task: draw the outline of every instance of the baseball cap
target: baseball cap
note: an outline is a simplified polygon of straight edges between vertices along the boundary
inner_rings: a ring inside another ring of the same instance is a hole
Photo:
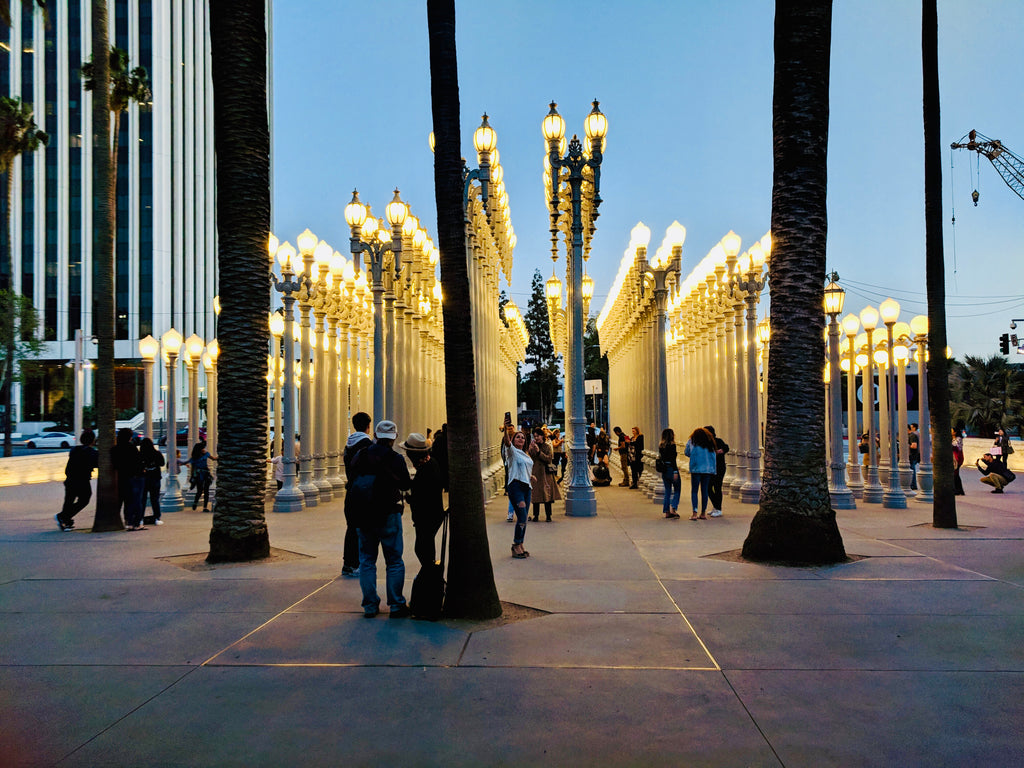
[[[398,434],[397,427],[395,423],[389,420],[383,420],[377,423],[375,431],[375,436],[378,438],[385,438],[396,439]]]

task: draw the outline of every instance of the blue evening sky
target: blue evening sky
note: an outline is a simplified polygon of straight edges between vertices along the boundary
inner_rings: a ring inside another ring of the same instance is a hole
[[[486,110],[495,129],[517,238],[510,294],[525,309],[534,268],[551,275],[540,123],[554,99],[570,133],[579,132],[595,97],[610,122],[600,189],[603,203],[588,270],[597,282],[592,312],[599,313],[637,220],[652,228],[652,251],[674,219],[685,225],[684,275],[732,228],[748,247],[769,228],[772,174],[773,3],[767,0],[653,1],[476,0],[456,4],[463,153],[475,165],[472,134]],[[432,156],[428,143],[431,121],[426,3],[421,0],[277,0],[273,20],[274,230],[291,242],[306,226],[345,254],[349,232],[342,213],[354,187],[379,217],[396,186],[433,237],[436,232]],[[920,2],[908,0],[835,0],[833,20],[829,173],[828,267],[838,271],[848,291],[846,312],[891,296],[902,304],[904,319],[925,312],[923,137],[921,106]],[[1017,0],[939,1],[945,242],[949,341],[957,356],[994,354],[1011,318],[1024,318],[1023,201],[1006,186],[988,161],[966,152],[951,153],[948,145],[974,128],[1024,156],[1024,107],[1019,50],[1024,4]],[[976,185],[982,195],[976,208],[969,197]],[[557,266],[564,280],[564,255]]]

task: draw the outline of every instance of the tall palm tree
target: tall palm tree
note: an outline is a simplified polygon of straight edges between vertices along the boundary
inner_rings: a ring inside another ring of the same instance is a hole
[[[38,127],[34,120],[33,107],[17,97],[1,96],[0,101],[0,172],[6,176],[6,208],[0,258],[0,290],[8,291],[13,296],[13,274],[11,220],[14,180],[13,164],[18,155],[34,153],[39,147],[48,143],[48,135]],[[6,362],[0,385],[0,401],[4,405],[3,422],[3,455],[7,457],[12,455],[11,424],[11,402],[17,334],[13,328],[4,341],[4,358]]]
[[[949,367],[945,352],[947,344],[945,307],[944,258],[942,227],[942,197],[940,118],[937,11],[935,0],[922,0],[923,112],[925,167],[926,290],[927,295],[929,327],[927,372],[929,389],[928,402],[931,423],[933,478],[933,526],[939,528],[957,528],[952,448],[949,436],[951,432]]]
[[[774,167],[771,226],[772,244],[769,272],[772,300],[787,308],[772,319],[772,352],[770,356],[765,431],[765,465],[759,507],[743,547],[743,556],[751,559],[801,563],[823,563],[845,561],[845,551],[830,502],[825,465],[824,403],[821,394],[820,372],[824,364],[821,330],[823,319],[823,277],[826,271],[827,210],[826,206],[831,0],[777,0],[775,20],[775,69],[773,103]]]
[[[114,330],[114,253],[116,205],[111,143],[110,108],[110,71],[108,13],[106,0],[91,0],[92,120],[93,206],[93,237],[94,291],[92,331],[97,341],[97,359],[93,375],[95,420],[97,429],[98,467],[96,510],[92,530],[98,532],[121,530],[124,526],[118,510],[116,479],[110,453],[115,433]]]
[[[232,425],[219,444],[218,491],[207,562],[249,561],[269,556],[269,538],[264,515],[267,383],[264,375],[267,350],[270,267],[266,253],[270,229],[270,145],[267,103],[267,46],[265,0],[209,0],[217,178],[218,268],[221,310],[217,326],[221,351],[218,364],[218,423]]]
[[[0,0],[0,22],[6,26],[10,26],[12,22],[10,11],[10,0]],[[48,21],[48,16],[46,6],[46,0],[22,0],[23,7],[30,10],[37,6],[40,10],[43,16],[44,21]]]
[[[449,434],[451,540],[447,590],[444,611],[447,616],[463,618],[492,618],[501,615],[501,605],[495,587],[487,537],[481,476],[474,352],[471,329],[471,312],[464,223],[462,162],[460,148],[460,121],[454,0],[427,0],[433,126],[435,137],[435,195],[437,212],[443,306],[446,400]]]
[[[151,98],[146,71],[143,67],[130,68],[128,54],[121,49],[108,45],[108,23],[106,5],[94,0],[92,22],[92,55],[81,67],[83,87],[92,93],[94,186],[94,306],[93,331],[97,341],[97,361],[94,376],[94,399],[100,461],[97,485],[96,513],[92,530],[98,532],[122,529],[123,525],[117,507],[117,492],[112,466],[104,464],[109,461],[108,439],[112,441],[115,429],[114,398],[114,321],[115,309],[114,248],[116,225],[116,186],[121,117],[132,102],[148,103]]]

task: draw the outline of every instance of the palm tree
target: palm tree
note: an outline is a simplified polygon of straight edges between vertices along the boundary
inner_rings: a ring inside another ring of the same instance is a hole
[[[471,329],[471,310],[462,201],[463,189],[454,0],[427,0],[433,126],[435,137],[435,195],[438,221],[441,279],[444,296],[443,309],[446,398],[449,432],[451,542],[447,592],[444,607],[445,615],[461,618],[492,618],[501,615],[501,605],[497,594],[489,554],[481,477],[474,353]]]
[[[0,0],[0,23],[9,27],[12,22],[10,11],[10,0]],[[22,4],[26,9],[30,10],[36,6],[40,9],[45,23],[48,22],[48,17],[45,0],[35,0],[35,3],[30,0],[22,0]]]
[[[11,225],[11,214],[13,205],[14,161],[18,156],[35,152],[39,147],[48,143],[48,135],[38,128],[34,120],[32,104],[23,103],[21,98],[2,96],[0,100],[0,173],[6,174],[6,207],[0,259],[0,290],[11,292],[13,299],[13,271]],[[11,428],[11,401],[17,333],[13,329],[4,340],[4,372],[0,380],[0,401],[4,405],[3,422],[3,455],[7,457],[12,455]]]
[[[821,330],[823,321],[823,276],[826,272],[827,212],[826,208],[831,0],[777,0],[775,22],[775,70],[773,104],[774,164],[771,229],[772,245],[769,274],[773,304],[786,305],[786,311],[773,315],[765,429],[765,465],[759,507],[742,550],[744,558],[797,563],[830,563],[847,559],[830,501],[825,466],[824,402],[821,396],[820,372],[824,364]]]
[[[111,45],[109,53],[109,83],[110,95],[109,108],[113,116],[111,159],[111,173],[116,188],[116,181],[121,117],[133,102],[148,106],[153,97],[148,84],[148,73],[144,67],[130,68],[128,52]],[[85,90],[94,91],[98,84],[94,76],[95,68],[91,58],[81,66],[81,74]]]
[[[970,425],[973,431],[984,437],[993,437],[998,426],[1009,427],[1020,425],[1024,417],[1024,373],[1012,367],[1002,355],[995,354],[987,359],[967,355],[963,364],[953,362],[951,369],[951,420]]]
[[[93,239],[94,291],[92,331],[97,341],[97,357],[93,377],[98,456],[98,472],[95,516],[92,528],[93,532],[120,530],[124,527],[117,506],[117,484],[110,453],[115,434],[114,331],[114,287],[115,183],[111,145],[110,106],[110,68],[107,0],[91,0],[91,55],[93,196]]]
[[[928,401],[933,440],[932,451],[933,477],[933,526],[939,528],[957,528],[952,448],[949,436],[951,432],[949,368],[945,352],[947,344],[945,305],[944,263],[941,197],[942,193],[940,119],[937,12],[935,0],[922,0],[923,112],[924,138],[926,257],[926,286],[929,326],[927,371],[929,388]]]
[[[248,561],[268,557],[270,547],[264,512],[267,383],[264,376],[267,350],[270,269],[267,253],[270,224],[270,144],[267,105],[267,48],[265,0],[211,0],[209,7],[217,178],[218,266],[221,310],[217,327],[221,352],[218,365],[219,423],[232,425],[219,446],[217,501],[210,538],[209,562]]]

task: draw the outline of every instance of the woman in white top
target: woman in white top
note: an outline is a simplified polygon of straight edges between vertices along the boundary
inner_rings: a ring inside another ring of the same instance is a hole
[[[529,556],[529,552],[524,549],[523,545],[531,496],[531,482],[534,463],[532,458],[524,449],[527,443],[527,434],[521,431],[517,432],[511,424],[506,424],[503,441],[506,447],[505,458],[507,473],[507,494],[516,516],[516,522],[514,534],[514,542],[511,549],[513,558],[523,559]]]

